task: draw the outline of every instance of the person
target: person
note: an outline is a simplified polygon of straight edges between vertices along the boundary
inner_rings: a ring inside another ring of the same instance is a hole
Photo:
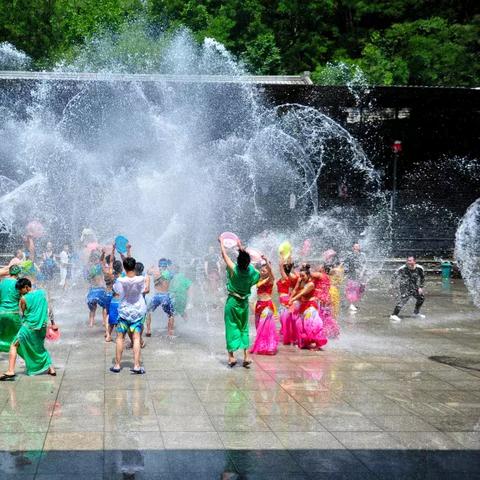
[[[311,273],[309,264],[303,264],[300,269],[300,277],[289,301],[289,306],[295,306],[298,311],[296,318],[296,323],[298,347],[302,349],[319,349],[329,342],[323,331],[323,322],[318,312],[318,302],[315,295],[315,285]]]
[[[280,332],[282,336],[283,345],[295,344],[297,342],[296,325],[291,311],[288,304],[290,299],[290,294],[298,280],[298,276],[293,270],[293,263],[291,259],[286,263],[281,256],[279,268],[280,270],[281,277],[276,284],[279,297],[280,309],[280,319],[281,327]]]
[[[318,266],[317,271],[310,273],[315,286],[314,294],[318,302],[318,311],[323,323],[323,330],[327,338],[335,338],[339,336],[340,330],[338,325],[331,313],[331,304],[330,289],[331,285],[327,267],[323,263]]]
[[[143,323],[147,310],[146,304],[143,295],[145,287],[145,280],[143,276],[136,275],[135,270],[136,260],[132,257],[126,257],[123,261],[123,267],[127,276],[116,279],[114,286],[114,290],[119,296],[120,304],[118,310],[119,320],[118,318],[116,345],[115,364],[110,368],[110,372],[117,373],[121,372],[121,361],[124,348],[125,333],[131,332],[133,336],[133,343],[134,365],[130,371],[135,374],[144,374],[145,370],[141,365],[141,332],[143,328]]]
[[[275,323],[276,310],[272,300],[272,295],[274,284],[274,277],[270,262],[262,255],[263,263],[260,270],[260,279],[257,285],[257,300],[255,308],[255,315],[256,337],[253,345],[249,352],[264,355],[276,355],[279,341]]]
[[[17,249],[15,255],[10,261],[8,265],[8,267],[12,266],[13,265],[17,265],[27,260],[27,258],[23,250],[21,249]]]
[[[237,263],[235,264],[228,255],[220,237],[219,239],[222,257],[226,265],[227,273],[227,297],[225,305],[224,314],[226,345],[228,356],[228,367],[234,367],[237,363],[234,352],[240,349],[243,349],[243,367],[250,368],[251,363],[248,350],[250,344],[249,335],[249,305],[248,300],[251,293],[251,288],[256,285],[260,278],[260,274],[251,264],[250,256],[239,241]]]
[[[350,304],[349,308],[352,313],[355,313],[358,309],[358,304],[362,297],[364,290],[364,279],[366,268],[366,255],[361,250],[360,243],[353,243],[352,252],[344,259],[344,267],[347,279],[346,292],[346,296],[347,300]]]
[[[399,315],[400,311],[406,304],[410,298],[414,298],[416,302],[414,309],[414,315],[419,318],[424,319],[425,315],[421,314],[420,311],[425,299],[424,294],[424,287],[425,281],[424,268],[416,263],[416,257],[413,255],[409,255],[406,260],[406,264],[396,270],[392,277],[392,287],[398,291],[398,300],[390,319],[393,322],[401,322]]]
[[[336,261],[330,270],[329,274],[330,278],[330,287],[329,292],[331,303],[331,313],[334,319],[338,319],[340,314],[341,303],[340,288],[343,282],[344,276],[344,268],[340,262]]]
[[[101,254],[97,251],[92,251],[89,257],[89,265],[86,274],[87,280],[89,284],[89,290],[87,296],[87,305],[89,309],[89,326],[93,328],[95,321],[95,316],[98,305],[103,309],[103,324],[106,325],[106,312],[104,308],[107,300],[106,295],[103,270],[102,265]]]
[[[105,287],[105,295],[103,305],[106,312],[107,321],[105,327],[105,340],[107,343],[112,341],[112,333],[118,322],[118,307],[119,305],[118,296],[113,290],[113,286],[117,278],[119,278],[123,271],[123,266],[121,261],[115,259],[115,246],[113,244],[112,253],[106,256],[105,257],[102,268],[103,272]],[[112,303],[114,304],[112,308]]]
[[[173,277],[171,281],[169,290],[171,295],[175,311],[176,314],[181,316],[185,320],[187,320],[187,314],[186,310],[187,308],[189,291],[192,284],[192,281],[185,276],[179,269],[177,265],[172,265],[172,273]]]
[[[46,281],[52,281],[55,271],[57,265],[55,261],[55,255],[53,249],[53,245],[51,241],[47,242],[45,253],[42,254],[42,262],[40,266],[40,270],[42,275],[42,279]]]
[[[62,251],[59,255],[59,259],[60,279],[59,286],[63,288],[64,291],[67,287],[67,282],[68,270],[70,266],[70,260],[69,245],[65,244]]]
[[[0,377],[0,381],[14,380],[15,376],[15,366],[17,354],[25,360],[25,366],[27,375],[35,375],[47,372],[49,375],[56,376],[56,372],[49,354],[44,345],[47,324],[49,317],[49,311],[47,297],[45,291],[40,289],[32,290],[32,285],[29,279],[25,278],[20,278],[16,283],[16,287],[21,296],[19,306],[23,315],[22,324],[10,347],[8,370]],[[57,329],[52,315],[50,318],[53,329]]]
[[[148,306],[148,310],[146,324],[146,336],[151,337],[151,320],[152,312],[155,311],[158,306],[161,306],[163,310],[168,317],[168,322],[167,333],[169,337],[174,337],[174,319],[175,311],[173,302],[169,290],[172,275],[169,269],[171,265],[171,261],[165,258],[161,258],[158,263],[158,268],[151,267],[148,272],[149,275],[153,275],[154,283],[155,293]]]
[[[20,294],[16,287],[16,283],[21,272],[21,267],[15,264],[9,267],[9,276],[0,281],[0,351],[5,352],[9,352],[11,345],[21,326],[21,322],[19,312],[19,306]]]

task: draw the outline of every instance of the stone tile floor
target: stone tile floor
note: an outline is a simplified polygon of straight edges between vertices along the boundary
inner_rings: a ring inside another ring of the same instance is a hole
[[[79,293],[52,299],[63,336],[58,343],[48,344],[58,369],[58,377],[26,377],[20,365],[17,381],[0,385],[0,479],[144,478],[153,479],[329,479],[458,479],[480,479],[480,313],[469,301],[460,281],[447,286],[431,281],[425,307],[426,321],[408,317],[408,305],[403,323],[393,326],[388,320],[392,301],[381,284],[371,286],[359,311],[353,315],[344,312],[341,319],[342,333],[340,339],[330,342],[322,352],[309,352],[282,345],[276,357],[257,356],[251,371],[239,367],[229,370],[225,365],[221,308],[203,308],[186,323],[178,319],[178,337],[172,341],[165,339],[165,319],[158,313],[153,322],[157,329],[143,352],[146,376],[130,375],[131,351],[126,351],[122,373],[115,375],[108,371],[114,352],[113,344],[104,344],[100,327],[86,328],[86,309]],[[0,354],[0,369],[6,368],[6,354]]]

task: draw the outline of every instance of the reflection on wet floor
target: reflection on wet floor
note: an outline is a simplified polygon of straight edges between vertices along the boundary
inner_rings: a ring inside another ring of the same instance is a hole
[[[209,312],[208,322],[203,311],[192,315],[188,323],[178,322],[178,336],[173,342],[164,339],[165,319],[159,315],[153,319],[156,329],[143,352],[146,376],[130,375],[131,353],[126,352],[122,372],[116,376],[108,371],[115,350],[112,344],[104,344],[99,324],[92,330],[85,327],[86,313],[80,297],[74,302],[58,298],[54,300],[58,320],[62,328],[62,340],[49,346],[58,369],[58,376],[25,377],[20,366],[17,381],[0,385],[0,478],[220,478],[225,479],[266,478],[480,478],[480,385],[479,358],[480,312],[471,305],[462,286],[454,283],[447,290],[439,283],[430,283],[425,307],[426,321],[408,317],[408,305],[402,323],[393,325],[387,320],[393,303],[381,286],[369,293],[357,314],[343,314],[341,339],[330,342],[322,352],[310,352],[282,346],[275,357],[257,356],[252,370],[225,367],[221,309]],[[0,368],[6,368],[6,354],[0,354]]]

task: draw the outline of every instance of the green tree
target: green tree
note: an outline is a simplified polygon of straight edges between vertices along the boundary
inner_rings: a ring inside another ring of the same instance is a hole
[[[440,85],[470,85],[478,83],[480,79],[480,71],[477,59],[478,43],[480,36],[480,29],[478,23],[469,25],[449,24],[445,19],[434,17],[427,20],[394,24],[382,34],[376,32],[363,50],[359,63],[362,68],[373,83],[390,85],[395,84]]]

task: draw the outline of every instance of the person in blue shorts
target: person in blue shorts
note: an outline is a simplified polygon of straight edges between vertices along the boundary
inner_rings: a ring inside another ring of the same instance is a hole
[[[174,317],[175,313],[174,304],[171,296],[169,292],[170,282],[172,278],[172,274],[169,270],[169,266],[171,265],[171,261],[163,258],[159,260],[158,267],[149,269],[148,273],[153,275],[154,283],[155,293],[149,304],[146,325],[146,336],[151,337],[151,315],[160,305],[168,317],[168,336],[173,337],[174,335]]]
[[[87,305],[89,309],[89,323],[90,327],[94,327],[95,318],[95,314],[98,306],[104,309],[103,312],[103,322],[105,326],[107,313],[105,309],[107,298],[105,288],[104,276],[100,254],[95,251],[90,254],[88,269],[86,273],[87,280],[90,286],[87,296]]]

